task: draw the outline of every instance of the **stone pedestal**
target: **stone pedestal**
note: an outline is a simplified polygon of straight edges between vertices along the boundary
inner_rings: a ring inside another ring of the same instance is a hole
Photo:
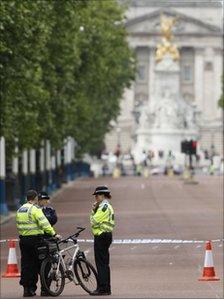
[[[136,131],[135,130],[136,143],[133,150],[135,157],[139,160],[143,151],[147,152],[152,149],[154,152],[163,151],[166,156],[170,150],[175,155],[179,155],[181,148],[181,141],[185,139],[192,139],[197,140],[198,136],[198,130],[195,115],[195,107],[185,101],[180,93],[180,72],[179,61],[173,61],[171,57],[167,55],[162,61],[155,65],[154,73],[155,77],[155,81],[154,92],[151,99],[151,102],[146,105],[142,106],[141,113]]]

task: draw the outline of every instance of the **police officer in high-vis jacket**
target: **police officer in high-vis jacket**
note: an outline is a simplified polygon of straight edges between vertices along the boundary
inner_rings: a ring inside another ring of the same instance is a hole
[[[41,208],[37,205],[38,201],[38,193],[34,190],[29,190],[27,193],[27,202],[18,209],[16,216],[16,223],[19,234],[20,242],[19,242],[21,253],[21,276],[20,283],[24,288],[24,292],[23,296],[26,297],[36,296],[35,292],[37,288],[38,276],[39,271],[40,263],[37,252],[36,247],[42,240],[42,238],[45,233],[51,236],[55,236],[59,238],[61,236],[56,235],[55,231],[43,213]]]
[[[110,295],[111,293],[110,275],[109,258],[109,248],[112,242],[112,232],[115,224],[114,217],[114,211],[109,201],[111,198],[110,192],[106,186],[100,186],[95,189],[94,195],[96,201],[93,206],[90,217],[90,221],[93,235],[94,235],[94,247],[95,261],[97,269],[98,275],[98,284],[97,289],[90,295]]]

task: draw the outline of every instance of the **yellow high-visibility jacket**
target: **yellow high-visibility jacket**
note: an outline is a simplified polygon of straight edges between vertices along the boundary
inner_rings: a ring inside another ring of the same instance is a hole
[[[19,235],[24,236],[42,235],[45,233],[52,236],[56,234],[53,228],[50,224],[46,217],[43,213],[41,208],[34,204],[28,203],[26,203],[20,207],[17,212],[16,217],[16,223],[19,234]]]
[[[97,211],[92,210],[90,216],[90,221],[92,232],[94,236],[98,236],[104,232],[112,232],[115,225],[114,215],[114,211],[111,205],[107,200],[103,200],[100,204],[97,210]]]

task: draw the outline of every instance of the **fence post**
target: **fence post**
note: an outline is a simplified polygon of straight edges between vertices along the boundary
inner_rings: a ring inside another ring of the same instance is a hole
[[[8,213],[8,207],[6,201],[6,194],[5,181],[6,171],[5,152],[5,139],[2,135],[0,138],[0,214],[3,215],[7,215]]]
[[[72,139],[71,137],[71,177],[73,181],[75,178],[75,152],[76,142],[73,137]]]
[[[51,158],[51,162],[52,174],[52,190],[54,191],[56,188],[56,158],[54,154]]]
[[[46,177],[45,154],[45,142],[43,141],[41,142],[40,155],[40,161],[39,159],[40,166],[39,164],[40,170],[41,186],[39,187],[41,192],[41,190],[46,190],[47,182]]]
[[[28,152],[27,150],[24,150],[22,154],[22,181],[21,196],[21,203],[22,205],[25,201],[26,194],[28,187],[29,184],[28,183]]]
[[[31,188],[36,189],[36,181],[35,177],[36,171],[36,153],[35,149],[31,149],[29,152],[30,163],[29,168],[30,166],[30,177],[31,181],[30,182]]]
[[[61,187],[62,179],[63,181],[62,174],[61,159],[61,150],[57,150],[56,155],[56,170],[57,176],[56,174],[57,179],[55,180],[57,180],[56,184],[57,188],[60,188]]]
[[[68,139],[65,139],[64,146],[64,181],[67,182],[69,181],[68,168],[69,170],[68,163]]]
[[[50,194],[52,191],[52,181],[51,164],[51,148],[50,141],[48,140],[46,140],[46,163],[47,179],[47,192]]]
[[[72,141],[71,137],[68,137],[68,164],[69,166],[68,171],[69,179],[71,182],[72,178],[72,164],[71,166],[72,158]]]
[[[70,181],[72,180],[72,158],[73,146],[72,139],[73,138],[69,137],[67,138],[66,155],[65,154],[66,159],[66,163],[67,167],[66,165],[67,171],[66,171],[67,173],[67,180]]]
[[[18,151],[19,153],[18,146],[18,140],[16,137],[16,141],[14,155],[12,159],[12,164],[13,182],[13,194],[15,205],[18,209],[20,200],[21,194],[19,184],[19,176],[18,178],[19,170],[19,162]]]

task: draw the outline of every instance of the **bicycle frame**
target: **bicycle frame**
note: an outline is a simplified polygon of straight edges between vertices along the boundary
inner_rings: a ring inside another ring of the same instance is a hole
[[[86,228],[76,227],[79,231],[63,240],[59,240],[54,238],[48,240],[56,243],[58,247],[52,246],[48,246],[48,256],[46,261],[42,263],[41,270],[41,281],[46,288],[52,296],[58,296],[63,292],[65,284],[65,279],[68,279],[67,283],[72,282],[76,285],[80,285],[86,292],[90,294],[93,292],[92,287],[97,287],[98,278],[97,273],[93,265],[87,260],[83,251],[80,251],[80,248],[77,242],[78,235]],[[59,245],[65,243],[66,247],[64,248]],[[53,286],[54,290],[50,290],[50,286]],[[87,286],[89,283],[90,280],[91,287]],[[50,282],[50,285],[47,284]],[[73,243],[71,246],[71,242]]]
[[[79,283],[75,279],[76,276],[74,270],[74,263],[76,259],[79,252],[80,246],[79,248],[76,237],[74,240],[73,236],[78,237],[78,236],[82,230],[85,230],[82,228],[78,228],[81,229],[79,232],[72,236],[68,237],[68,238],[58,242],[57,244],[58,248],[58,251],[52,256],[57,256],[58,259],[57,264],[56,276],[58,275],[60,264],[62,265],[64,272],[66,276],[69,280],[74,282],[77,286]],[[69,265],[66,264],[63,254],[74,248],[75,248],[73,255],[70,254],[71,257]],[[73,244],[72,245],[60,250],[59,245],[59,244],[63,243],[67,243],[69,242],[73,242]],[[68,271],[71,271],[73,275],[72,276],[69,276]],[[81,257],[85,257],[84,255]]]
[[[76,259],[77,254],[79,251],[79,246],[78,244],[74,244],[70,246],[57,252],[58,257],[59,255],[59,260],[57,264],[57,268],[56,273],[57,275],[59,270],[60,264],[61,264],[65,273],[65,275],[68,270],[73,272],[73,280],[75,284],[79,284],[78,283],[75,279],[75,275],[73,267],[74,263]],[[75,250],[72,256],[71,261],[71,265],[70,263],[71,268],[69,267],[68,269],[68,266],[65,261],[63,257],[63,254],[72,249],[75,248]]]
[[[58,242],[57,243],[58,251],[53,254],[52,257],[58,256],[57,257],[57,265],[56,276],[58,275],[59,271],[60,264],[62,265],[64,272],[67,278],[71,281],[71,280],[68,274],[68,271],[72,271],[73,275],[72,280],[77,286],[79,282],[75,281],[74,264],[75,261],[80,248],[77,242],[77,238],[82,231],[86,229],[85,228],[79,227],[76,228],[80,230],[77,233],[65,239]],[[75,248],[73,255],[70,254],[71,258],[71,263],[69,263],[69,266],[67,265],[63,256],[63,254],[74,248]],[[60,250],[59,244],[65,243],[69,243],[67,242],[73,242],[73,244],[72,245]],[[75,240],[74,238],[75,236]]]

